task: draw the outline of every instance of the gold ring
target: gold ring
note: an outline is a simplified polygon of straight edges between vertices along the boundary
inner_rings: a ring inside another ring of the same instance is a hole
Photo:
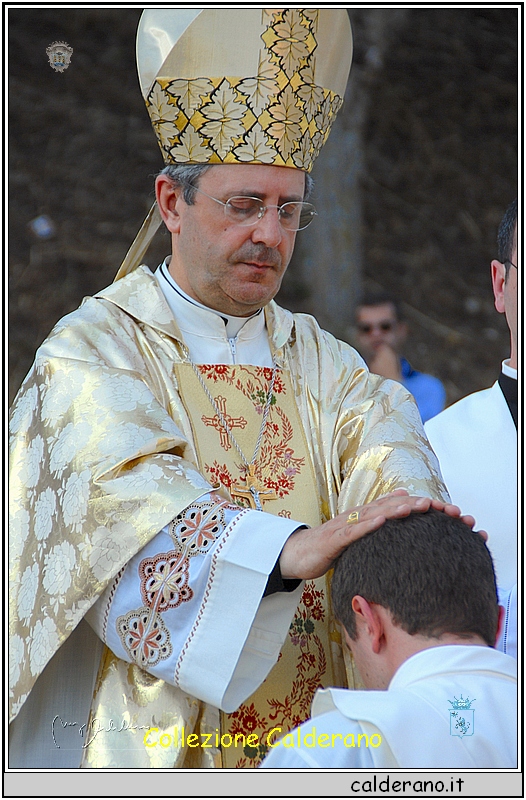
[[[354,511],[348,516],[347,523],[350,524],[354,524],[359,522],[359,511]]]

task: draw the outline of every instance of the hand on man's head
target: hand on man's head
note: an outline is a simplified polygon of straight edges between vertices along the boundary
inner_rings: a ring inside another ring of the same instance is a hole
[[[312,579],[322,576],[351,542],[376,530],[388,519],[406,517],[412,512],[427,512],[431,507],[460,519],[472,529],[476,521],[469,515],[462,515],[458,506],[428,497],[410,496],[406,489],[398,489],[384,497],[367,504],[353,508],[317,527],[297,530],[289,537],[282,550],[279,561],[283,579]]]

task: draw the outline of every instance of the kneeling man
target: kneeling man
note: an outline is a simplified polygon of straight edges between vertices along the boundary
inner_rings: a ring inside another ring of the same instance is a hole
[[[351,544],[337,562],[332,585],[333,609],[344,628],[345,638],[368,691],[319,690],[312,703],[312,719],[280,739],[279,727],[268,738],[269,754],[261,766],[265,768],[512,768],[517,762],[516,660],[493,649],[500,620],[492,559],[482,537],[472,532],[458,520],[436,510],[431,511],[385,522],[380,529]]]

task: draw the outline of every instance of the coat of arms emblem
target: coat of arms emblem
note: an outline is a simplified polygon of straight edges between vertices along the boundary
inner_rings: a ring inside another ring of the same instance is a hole
[[[450,734],[462,738],[473,735],[474,731],[474,710],[471,706],[475,699],[470,700],[468,696],[465,700],[461,694],[460,700],[455,697],[453,701],[447,700],[453,707],[449,710],[450,716]]]
[[[66,70],[70,64],[73,48],[66,43],[56,41],[46,48],[46,53],[47,53],[50,65],[55,71],[62,72]]]

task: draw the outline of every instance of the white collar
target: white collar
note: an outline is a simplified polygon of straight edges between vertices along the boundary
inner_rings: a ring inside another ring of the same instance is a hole
[[[517,380],[518,375],[517,374],[517,369],[513,368],[509,366],[509,358],[502,362],[502,373],[513,379]]]
[[[265,329],[265,317],[261,308],[250,317],[239,317],[225,314],[204,305],[187,295],[178,285],[168,271],[168,265],[170,256],[158,268],[155,273],[156,277],[182,333],[188,333],[205,338],[233,339],[239,337],[245,340],[255,339],[260,336]]]
[[[361,718],[364,708],[368,709],[375,700],[386,696],[390,692],[409,690],[412,685],[445,675],[464,673],[468,676],[478,673],[495,674],[502,674],[512,679],[517,679],[517,661],[512,657],[492,648],[481,645],[438,645],[415,653],[399,666],[388,687],[387,693],[383,690],[352,691],[336,688],[318,689],[312,704],[312,717],[338,709],[349,718]],[[363,719],[368,719],[367,712]]]
[[[501,669],[511,675],[516,667],[512,658],[485,645],[440,645],[422,650],[414,654],[401,664],[391,680],[388,689],[395,690],[404,689],[416,681],[422,680],[445,671],[470,671],[474,669]],[[503,658],[497,658],[497,654]]]

